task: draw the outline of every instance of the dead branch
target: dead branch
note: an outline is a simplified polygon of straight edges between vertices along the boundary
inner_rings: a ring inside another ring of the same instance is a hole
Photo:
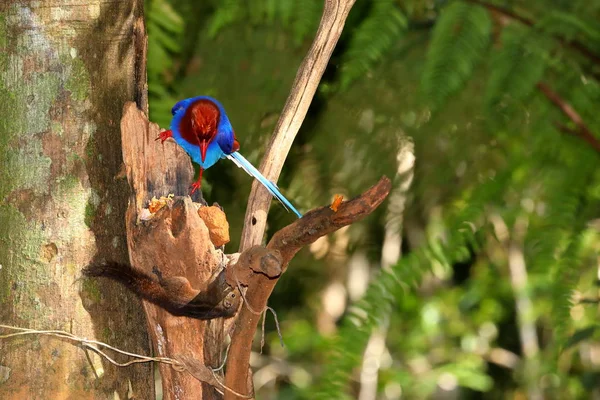
[[[562,124],[557,124],[560,130],[566,133],[571,134],[585,141],[595,150],[600,153],[600,142],[587,126],[578,112],[547,84],[543,82],[539,82],[536,86],[545,96],[550,101],[559,108],[562,113],[572,122],[576,125],[576,129],[572,129]]]
[[[376,209],[388,195],[391,188],[391,181],[386,177],[382,177],[378,183],[356,198],[342,203],[336,213],[328,207],[322,207],[308,212],[305,216],[275,233],[265,249],[260,247],[254,247],[241,254],[239,262],[228,270],[228,278],[236,282],[243,282],[248,288],[245,299],[249,306],[241,306],[232,336],[232,340],[227,367],[225,385],[240,393],[249,393],[246,383],[248,379],[249,362],[254,335],[260,318],[260,313],[255,312],[264,310],[268,300],[280,276],[296,253],[303,247],[312,243],[319,238],[362,219]],[[232,392],[226,392],[225,400],[239,398]],[[280,272],[273,265],[281,266]],[[275,274],[264,273],[268,269]]]
[[[267,179],[276,182],[279,176],[288,153],[304,119],[332,53],[340,36],[348,14],[355,0],[325,0],[323,13],[316,36],[311,47],[299,68],[289,96],[271,138],[259,169]],[[256,180],[252,186],[245,217],[240,247],[240,252],[261,243],[266,227],[266,220],[272,196]]]
[[[361,195],[349,201],[342,202],[336,213],[328,206],[319,208],[311,211],[302,218],[276,232],[268,244],[267,249],[279,251],[282,258],[282,264],[285,268],[294,255],[303,247],[312,243],[319,238],[360,220],[373,211],[387,196],[391,188],[391,181],[385,175],[380,181]]]

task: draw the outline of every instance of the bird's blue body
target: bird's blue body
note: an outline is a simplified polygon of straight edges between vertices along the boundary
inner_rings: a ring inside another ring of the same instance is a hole
[[[173,133],[173,138],[190,156],[195,163],[199,164],[202,168],[206,169],[214,165],[220,159],[225,157],[225,153],[222,148],[223,147],[231,149],[235,136],[233,129],[224,108],[220,102],[213,98],[208,96],[199,96],[178,101],[172,109],[173,116],[170,127]],[[206,154],[206,159],[202,161],[200,149],[197,143],[191,143],[183,138],[180,128],[181,122],[185,115],[185,111],[190,106],[199,100],[203,100],[211,102],[218,108],[219,112],[218,124],[216,127],[217,131],[214,139],[210,141]]]
[[[179,101],[172,109],[173,118],[171,122],[170,131],[163,131],[159,138],[163,141],[171,137],[185,150],[194,162],[200,165],[200,177],[192,186],[192,192],[201,186],[202,171],[213,166],[220,158],[228,158],[249,174],[254,177],[275,197],[287,208],[291,210],[301,219],[302,214],[283,196],[276,185],[267,179],[238,152],[239,144],[236,139],[231,123],[222,104],[212,97],[206,96],[198,96]]]

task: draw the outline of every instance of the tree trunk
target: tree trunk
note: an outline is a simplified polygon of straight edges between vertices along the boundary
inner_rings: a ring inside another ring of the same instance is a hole
[[[122,164],[119,122],[124,102],[134,100],[142,110],[147,109],[145,82],[145,40],[142,0],[104,2],[100,0],[72,0],[68,2],[15,0],[2,0],[0,4],[0,189],[0,323],[37,329],[62,329],[81,337],[94,338],[131,352],[150,354],[146,325],[139,301],[119,285],[104,281],[78,280],[81,268],[92,262],[106,259],[128,262],[124,218],[129,190],[126,180],[118,177]],[[153,399],[154,387],[150,365],[118,368],[68,342],[44,336],[0,340],[0,399],[115,398]]]

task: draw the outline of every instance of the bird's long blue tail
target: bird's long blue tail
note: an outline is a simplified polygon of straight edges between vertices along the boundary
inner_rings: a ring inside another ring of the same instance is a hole
[[[239,167],[246,171],[250,175],[257,179],[268,191],[284,205],[284,207],[292,211],[300,218],[303,216],[280,191],[277,185],[267,179],[244,157],[238,152],[234,152],[226,156]]]

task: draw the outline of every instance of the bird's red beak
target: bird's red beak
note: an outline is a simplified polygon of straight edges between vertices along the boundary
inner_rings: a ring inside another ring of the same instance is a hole
[[[201,140],[203,141],[200,141],[200,146],[201,156],[202,162],[204,162],[206,157],[207,148],[208,148],[209,141],[205,140]]]

